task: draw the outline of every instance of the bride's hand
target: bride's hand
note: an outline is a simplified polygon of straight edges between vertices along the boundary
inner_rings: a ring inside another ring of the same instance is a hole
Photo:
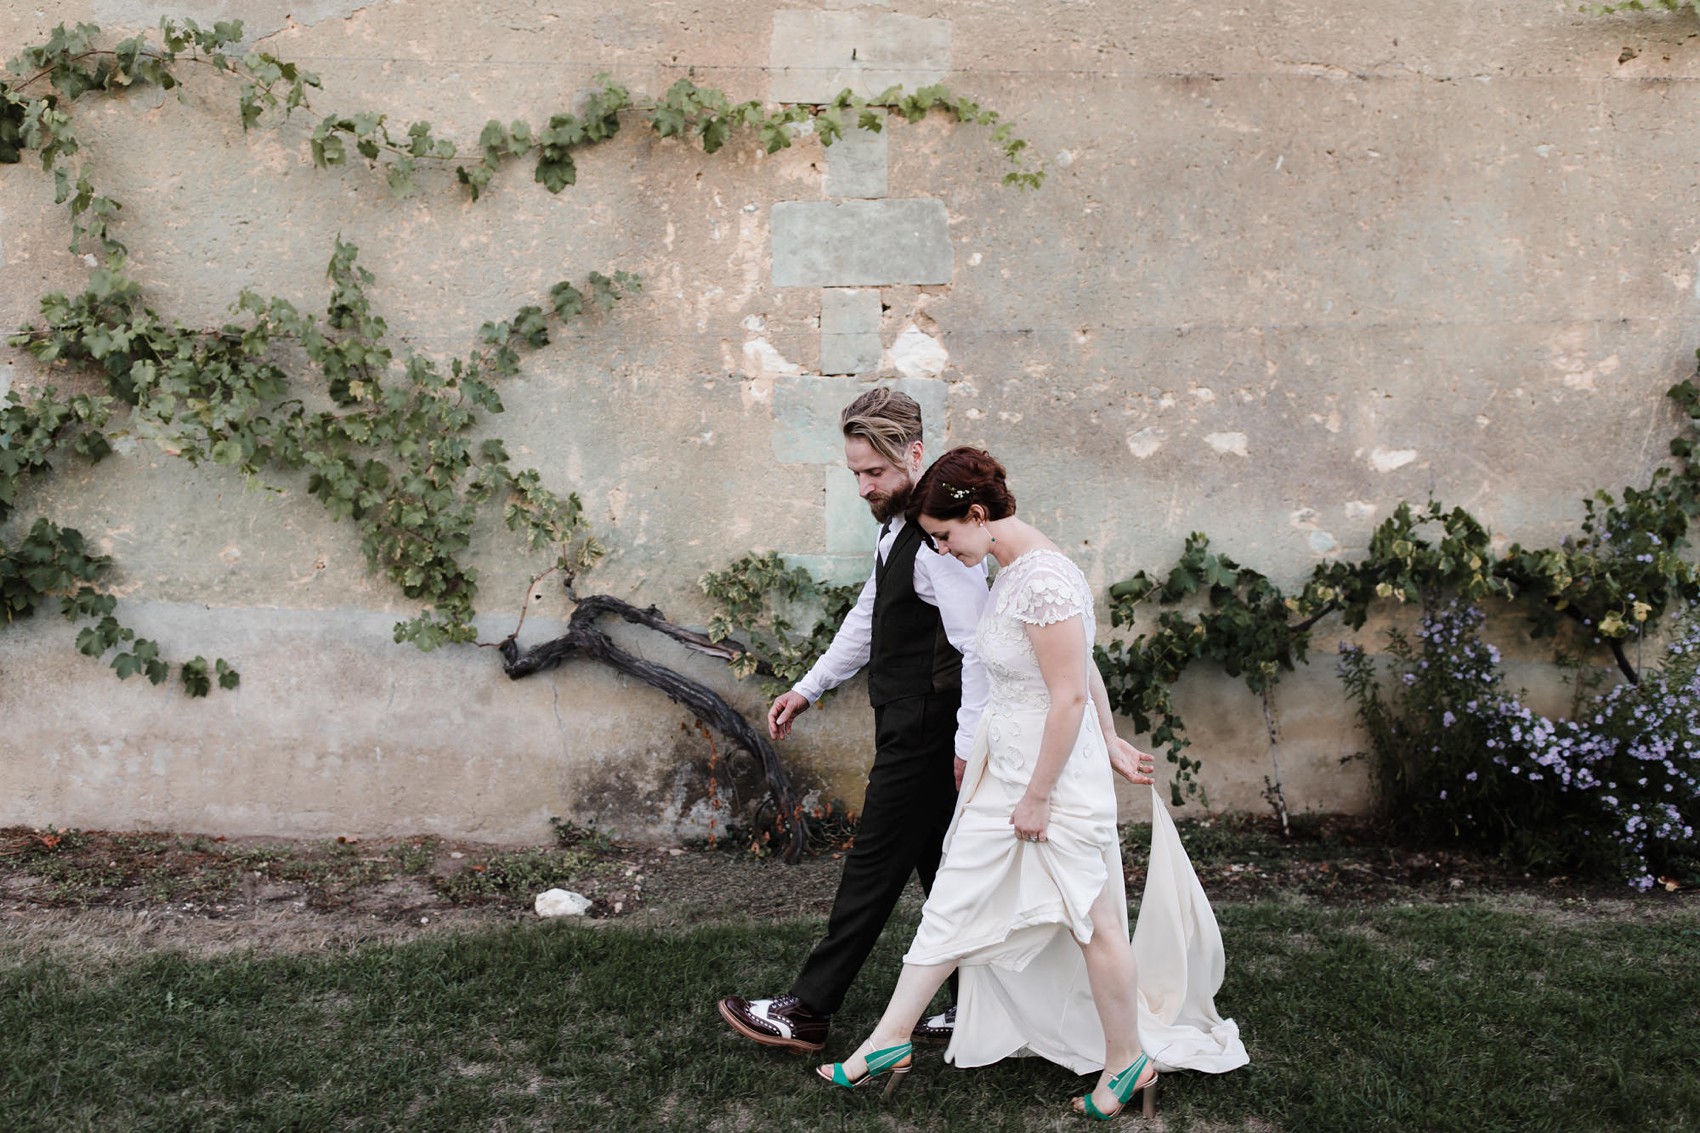
[[[1015,807],[1010,820],[1016,837],[1021,840],[1031,842],[1042,842],[1046,840],[1046,829],[1048,825],[1050,805],[1048,800],[1025,794]]]
[[[1135,784],[1146,785],[1154,783],[1154,757],[1149,753],[1143,752],[1119,737],[1114,737],[1109,745],[1109,756],[1112,768],[1118,774]]]

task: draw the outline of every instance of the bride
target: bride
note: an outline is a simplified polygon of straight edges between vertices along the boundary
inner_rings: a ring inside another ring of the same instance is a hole
[[[888,1075],[888,1095],[912,1065],[911,1035],[935,992],[954,970],[961,969],[955,1027],[945,1059],[959,1066],[980,1066],[1017,1054],[1036,1054],[1081,1073],[1101,1071],[1092,1090],[1073,1102],[1076,1112],[1107,1120],[1141,1093],[1144,1112],[1152,1116],[1158,1066],[1222,1071],[1247,1061],[1233,1022],[1220,1019],[1211,1000],[1223,972],[1217,927],[1160,801],[1153,790],[1153,856],[1145,903],[1155,914],[1130,943],[1112,771],[1137,784],[1151,784],[1152,757],[1115,736],[1108,697],[1092,656],[1095,628],[1091,591],[1079,569],[1041,532],[1017,517],[1003,467],[984,451],[963,447],[947,452],[920,478],[909,511],[940,552],[974,565],[990,554],[1000,567],[975,638],[991,687],[934,887],[890,1002],[873,1032],[845,1062],[818,1067],[821,1078],[851,1089]],[[1148,944],[1161,987],[1142,979],[1134,954]]]

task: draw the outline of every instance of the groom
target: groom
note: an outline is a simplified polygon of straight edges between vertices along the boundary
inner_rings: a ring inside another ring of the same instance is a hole
[[[838,1009],[913,873],[930,893],[971,741],[987,696],[987,679],[972,649],[973,632],[987,597],[986,570],[934,552],[918,527],[903,518],[911,489],[923,469],[922,421],[920,405],[903,393],[875,387],[856,399],[840,415],[847,464],[881,528],[874,570],[826,652],[796,686],[775,700],[768,714],[770,734],[776,741],[789,735],[794,720],[828,691],[867,667],[870,701],[875,711],[876,743],[857,834],[846,859],[825,936],[812,951],[787,995],[753,1000],[733,996],[719,1001],[719,1012],[734,1030],[758,1043],[807,1053],[824,1049],[832,1013]],[[917,1038],[949,1039],[954,1009],[921,1024]]]

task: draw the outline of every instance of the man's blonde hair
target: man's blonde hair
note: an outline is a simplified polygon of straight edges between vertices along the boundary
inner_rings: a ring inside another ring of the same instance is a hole
[[[907,394],[884,387],[877,387],[867,391],[854,400],[841,414],[841,428],[845,438],[858,437],[864,440],[879,454],[896,466],[908,468],[907,451],[912,444],[922,439],[923,431],[921,408],[918,402]]]

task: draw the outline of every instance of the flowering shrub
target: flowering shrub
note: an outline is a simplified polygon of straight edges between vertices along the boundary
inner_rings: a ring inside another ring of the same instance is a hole
[[[1357,647],[1341,647],[1340,672],[1369,740],[1369,757],[1387,816],[1397,832],[1417,838],[1455,840],[1491,850],[1518,866],[1620,872],[1638,889],[1649,889],[1661,875],[1695,871],[1694,827],[1700,816],[1700,617],[1681,619],[1660,665],[1637,684],[1620,683],[1584,702],[1574,717],[1554,719],[1535,713],[1505,687],[1497,650],[1479,638],[1484,615],[1474,606],[1454,604],[1426,614],[1414,641],[1396,631],[1388,635],[1394,677],[1384,692],[1373,662]]]

